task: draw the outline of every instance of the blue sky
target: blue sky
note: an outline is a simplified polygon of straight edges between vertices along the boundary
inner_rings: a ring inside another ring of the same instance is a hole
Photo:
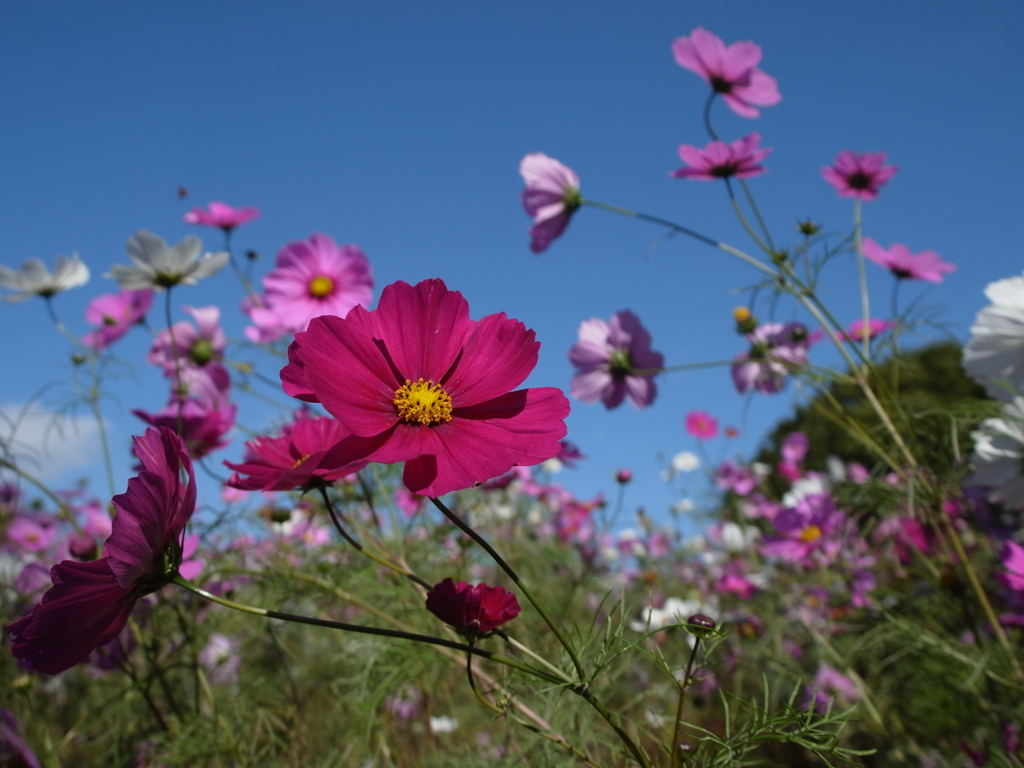
[[[921,2],[751,2],[338,4],[204,3],[5,4],[0,11],[0,264],[78,251],[94,273],[88,287],[57,297],[57,309],[70,328],[82,333],[86,301],[115,287],[101,275],[124,257],[124,242],[134,230],[146,227],[173,242],[194,231],[214,250],[220,234],[182,224],[184,210],[214,200],[261,207],[263,218],[237,231],[235,245],[262,253],[256,274],[267,270],[281,245],[319,231],[364,248],[379,284],[438,276],[465,294],[475,317],[503,310],[538,331],[542,359],[528,384],[567,388],[571,370],[565,357],[581,321],[629,308],[642,318],[669,365],[731,358],[742,349],[729,314],[745,297],[732,292],[753,280],[749,269],[697,243],[672,238],[651,250],[659,229],[592,210],[580,211],[565,236],[539,257],[529,253],[517,166],[525,152],[543,151],[577,170],[585,196],[670,218],[743,248],[753,248],[732,216],[722,186],[668,178],[680,143],[705,144],[700,115],[707,86],[673,63],[671,40],[701,25],[729,41],[753,39],[764,48],[763,69],[778,79],[783,101],[752,122],[715,105],[715,128],[729,140],[756,129],[774,152],[752,187],[778,242],[796,244],[795,221],[809,216],[835,230],[849,229],[852,209],[819,176],[838,150],[885,151],[901,170],[878,201],[865,206],[865,235],[938,252],[959,271],[925,293],[955,337],[965,338],[986,284],[1024,269],[1017,231],[1022,205],[1024,90],[1020,86],[1024,8],[1018,2],[945,3]],[[799,393],[740,398],[723,368],[661,377],[659,400],[645,412],[574,403],[568,434],[590,459],[558,477],[581,495],[614,490],[610,477],[622,465],[636,473],[626,501],[659,516],[679,497],[657,478],[668,456],[696,446],[681,427],[686,411],[704,409],[742,430],[740,440],[707,445],[711,458],[753,451],[770,425],[789,410]],[[0,353],[5,361],[0,407],[23,403],[48,382],[67,379],[69,346],[47,324],[42,302],[0,306]],[[167,396],[164,382],[143,361],[148,338],[138,330],[116,350],[133,365],[133,374],[111,382],[114,458],[126,456],[128,437],[140,429],[129,408],[159,409]],[[240,288],[228,272],[176,295],[176,304],[221,304],[229,336],[241,336]],[[845,321],[857,317],[854,263],[842,257],[825,272],[825,299]],[[241,422],[256,430],[274,419],[274,409],[240,392]],[[92,448],[56,465],[65,478],[97,472]],[[888,302],[889,276],[869,264],[876,305]],[[49,409],[61,406],[64,389],[55,386],[41,400]],[[118,460],[118,491],[130,473],[128,460]],[[784,300],[775,312],[779,320],[797,316]],[[238,459],[241,434],[222,457]],[[815,362],[832,363],[830,350],[817,350]],[[923,290],[909,285],[905,302]]]

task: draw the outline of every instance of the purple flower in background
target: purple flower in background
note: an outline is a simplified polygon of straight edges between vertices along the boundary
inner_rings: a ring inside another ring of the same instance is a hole
[[[753,389],[770,395],[781,390],[789,374],[807,364],[808,335],[805,326],[797,322],[782,323],[762,323],[746,336],[752,348],[738,356],[731,369],[732,377],[737,391],[741,394]]]
[[[1000,560],[1005,571],[996,573],[995,578],[1006,587],[1011,590],[1024,593],[1024,547],[1007,540],[1000,552]]]
[[[278,253],[275,266],[263,279],[265,296],[245,302],[243,308],[255,325],[245,330],[247,338],[260,343],[267,343],[283,336],[305,331],[313,318],[325,315],[344,317],[357,305],[368,307],[372,299],[374,282],[368,259],[358,246],[351,244],[338,246],[329,235],[316,233],[307,240],[288,243]]]
[[[882,152],[856,154],[849,150],[839,152],[833,166],[825,166],[822,170],[822,177],[837,190],[840,197],[852,197],[867,201],[877,200],[880,188],[890,180],[898,171],[898,165],[884,165],[887,158],[886,154]]]
[[[874,318],[870,318],[867,327],[867,336],[870,341],[884,333],[895,328],[899,325],[898,321],[892,320],[885,320]],[[863,319],[859,319],[852,322],[846,331],[841,333],[841,337],[849,341],[855,342],[859,342],[863,341],[865,334],[865,325]]]
[[[789,563],[800,563],[806,567],[813,567],[818,564],[824,565],[833,562],[840,553],[841,543],[838,538],[847,519],[845,514],[836,508],[830,494],[808,494],[794,506],[785,508],[776,515],[772,521],[780,537],[766,537],[761,547],[762,554],[769,557],[777,557]]]
[[[936,252],[929,250],[913,255],[907,246],[897,243],[892,244],[889,249],[884,249],[870,237],[863,239],[862,248],[865,258],[888,269],[899,279],[918,279],[936,283],[943,282],[943,275],[954,272],[956,268],[953,264],[944,262]]]
[[[530,153],[521,160],[519,171],[526,185],[521,197],[527,215],[534,217],[534,222],[529,231],[531,238],[531,250],[535,253],[541,253],[565,230],[571,217],[581,204],[580,183],[576,173],[556,160],[542,153]]]
[[[679,156],[689,167],[677,169],[669,174],[673,177],[712,181],[728,177],[751,178],[767,171],[760,163],[773,150],[769,148],[759,148],[761,137],[759,133],[754,132],[729,144],[719,141],[712,141],[703,149],[687,144],[679,145]]]
[[[587,458],[574,443],[564,439],[559,442],[560,448],[559,454],[555,457],[566,467],[570,468],[574,468],[577,461]]]
[[[729,460],[725,460],[717,467],[715,475],[715,483],[724,490],[729,490],[742,497],[748,496],[757,487],[758,479],[752,471],[745,467],[738,466]]]
[[[195,508],[196,492],[192,463],[180,438],[170,429],[149,429],[144,436],[135,438],[135,452],[143,467],[137,476],[129,479],[127,492],[112,498],[117,511],[102,559],[86,562],[64,561],[51,569],[53,584],[31,614],[9,625],[7,631],[12,643],[11,651],[27,668],[54,675],[84,660],[97,647],[111,641],[122,631],[139,597],[157,591],[172,580],[182,561],[182,533]],[[183,468],[187,476],[187,486],[179,477]]]
[[[211,363],[221,362],[227,343],[227,339],[220,325],[220,309],[216,306],[197,308],[186,306],[182,309],[194,318],[196,326],[184,320],[174,324],[170,330],[164,328],[153,341],[146,361],[162,368],[165,376],[174,377],[177,368],[202,368]],[[171,339],[171,329],[175,338],[173,345]],[[177,363],[175,357],[177,351]]]
[[[149,289],[141,290],[123,290],[116,294],[106,294],[95,297],[87,306],[85,316],[88,322],[97,327],[82,337],[83,343],[96,350],[103,350],[122,337],[136,324],[143,322],[153,300],[153,291]]]
[[[192,458],[198,459],[227,445],[226,434],[234,424],[237,410],[237,406],[225,397],[216,401],[200,400],[189,398],[182,399],[180,407],[177,399],[173,399],[161,410],[153,414],[135,408],[132,413],[153,427],[160,427],[177,431],[180,420],[181,436]]]
[[[608,409],[618,407],[627,395],[636,408],[643,408],[652,403],[658,390],[653,378],[664,365],[663,355],[651,350],[651,335],[643,328],[638,317],[628,310],[614,313],[609,323],[596,317],[582,322],[579,331],[579,339],[568,352],[569,360],[577,369],[571,381],[570,394],[583,402],[591,403],[601,400]]]
[[[183,215],[183,221],[190,224],[220,228],[228,232],[235,227],[250,222],[260,216],[260,211],[257,207],[247,206],[235,208],[220,201],[210,202],[206,210],[196,207]]]
[[[673,41],[672,50],[676,62],[682,67],[696,73],[706,81],[716,93],[721,94],[726,103],[736,114],[748,118],[756,118],[760,114],[756,106],[775,106],[781,99],[776,80],[756,67],[762,57],[761,47],[751,41],[736,42],[728,46],[716,35],[698,26],[689,36],[679,37]]]
[[[36,755],[20,735],[17,722],[12,712],[6,709],[0,709],[0,765],[6,766],[10,768],[40,768],[40,764]]]
[[[830,699],[837,698],[848,704],[860,701],[862,697],[861,691],[851,679],[824,662],[821,662],[813,685],[806,686],[807,699],[805,707],[812,707],[821,714],[826,711]]]
[[[232,684],[237,682],[242,659],[239,653],[240,641],[234,638],[215,632],[210,637],[207,644],[199,654],[198,658],[201,665],[207,672],[210,682],[217,684]]]

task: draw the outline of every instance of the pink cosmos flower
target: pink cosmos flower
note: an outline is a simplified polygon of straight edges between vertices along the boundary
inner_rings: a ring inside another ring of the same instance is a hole
[[[738,356],[731,369],[732,377],[737,391],[742,394],[752,389],[768,394],[776,393],[782,389],[789,374],[807,364],[808,335],[805,326],[796,322],[783,323],[762,323],[746,336],[752,348]]]
[[[485,584],[473,586],[461,581],[456,584],[451,578],[447,578],[427,592],[426,606],[429,611],[468,639],[475,639],[492,632],[500,626],[516,617],[521,610],[516,598],[502,587],[491,587]]]
[[[759,117],[757,106],[773,106],[781,100],[776,80],[756,67],[762,56],[761,47],[751,41],[736,42],[726,47],[721,38],[698,26],[689,36],[676,38],[671,47],[676,61],[680,66],[696,73],[712,86],[713,91],[721,94],[726,103],[736,114],[748,118]]]
[[[372,300],[374,283],[368,259],[358,246],[351,244],[338,246],[330,236],[316,232],[308,240],[290,242],[278,252],[275,267],[263,279],[265,293],[258,302],[248,301],[243,308],[255,325],[245,330],[246,336],[257,343],[267,343],[283,336],[305,331],[313,318],[325,315],[345,316],[356,305],[368,306]]]
[[[875,318],[871,318],[868,323],[867,328],[867,336],[870,341],[884,333],[897,327],[900,322],[893,320],[884,320]],[[841,334],[841,337],[849,341],[858,342],[863,341],[865,334],[865,327],[863,319],[859,319],[852,322],[846,331]]]
[[[143,467],[138,476],[129,479],[127,492],[112,498],[117,511],[102,559],[86,562],[64,561],[51,569],[53,585],[30,614],[8,626],[7,632],[12,642],[11,651],[27,668],[54,675],[84,660],[95,648],[112,640],[123,629],[139,597],[157,591],[172,580],[182,562],[182,534],[197,502],[193,468],[182,441],[171,429],[150,430],[135,439],[135,452]],[[186,471],[187,485],[180,480],[181,468]]]
[[[214,201],[208,204],[208,210],[197,207],[183,215],[184,222],[190,224],[214,227],[229,231],[235,227],[250,222],[260,216],[260,211],[257,207],[246,206],[235,208],[220,201]]]
[[[537,363],[539,345],[532,330],[500,313],[471,321],[468,304],[459,291],[450,291],[439,278],[412,285],[399,281],[384,289],[376,311],[354,307],[345,318],[328,316],[312,319],[307,331],[298,334],[289,349],[289,363],[280,373],[286,393],[308,402],[319,402],[352,433],[326,455],[317,473],[329,478],[350,473],[354,461],[405,462],[404,481],[409,491],[435,497],[497,477],[515,466],[536,465],[558,454],[570,403],[557,388],[537,388],[508,391],[523,382]]]
[[[691,411],[686,415],[685,422],[686,431],[692,436],[699,439],[711,439],[717,436],[718,432],[718,420],[705,411]]]
[[[560,451],[556,457],[565,467],[574,468],[576,462],[586,458],[577,446],[571,442],[564,439],[560,441]]]
[[[85,315],[88,322],[98,327],[86,334],[82,340],[84,344],[98,351],[106,348],[126,334],[134,324],[143,322],[153,300],[153,291],[149,289],[141,290],[123,290],[116,294],[106,294],[95,297],[87,306]]]
[[[1007,541],[1000,552],[1000,560],[1005,571],[996,574],[996,579],[1007,588],[1017,592],[1024,592],[1024,548],[1011,541]]]
[[[806,567],[830,564],[839,556],[842,544],[839,538],[843,533],[847,518],[844,512],[837,509],[829,494],[810,494],[799,501],[795,507],[786,507],[771,520],[781,537],[765,537],[760,551],[767,557],[777,557],[789,563],[800,563]]]
[[[757,488],[758,479],[750,469],[738,466],[730,460],[726,460],[716,469],[715,478],[716,484],[724,490],[730,490],[742,497],[748,496]]]
[[[288,425],[277,438],[262,436],[246,443],[246,455],[243,463],[236,464],[227,461],[223,463],[235,472],[226,484],[232,487],[244,490],[284,491],[298,489],[307,490],[325,482],[314,474],[325,453],[350,434],[340,422],[330,417],[312,417],[300,411],[293,424]]]
[[[862,700],[862,693],[853,681],[826,663],[821,662],[813,685],[806,686],[807,701],[804,705],[809,708],[813,707],[817,712],[822,713],[826,712],[830,698],[837,697],[847,703],[854,703]]]
[[[867,237],[863,239],[862,250],[865,258],[888,269],[899,279],[918,279],[936,283],[944,282],[943,274],[953,273],[956,269],[954,264],[943,262],[936,252],[929,250],[913,255],[907,246],[897,243],[892,244],[888,250],[884,249],[871,238]]]
[[[822,170],[822,177],[836,189],[840,197],[854,197],[866,201],[877,200],[880,188],[890,180],[898,171],[898,165],[883,165],[888,157],[882,152],[856,154],[849,150],[843,150],[837,154],[834,166],[825,166]]]
[[[638,317],[630,311],[622,311],[614,314],[608,323],[596,317],[582,322],[579,331],[579,339],[568,352],[570,363],[577,368],[570,385],[570,395],[584,402],[590,403],[601,400],[608,409],[618,407],[627,395],[635,408],[643,408],[652,403],[658,392],[653,378],[664,365],[664,357],[659,353],[651,350],[651,336],[642,326]]]
[[[803,471],[801,465],[808,451],[809,443],[807,436],[801,432],[794,432],[787,435],[780,449],[782,459],[776,467],[777,471],[791,482],[795,482],[803,476]]]
[[[712,141],[703,149],[687,144],[679,145],[679,156],[689,167],[677,169],[669,174],[673,177],[712,181],[728,177],[751,178],[767,171],[760,163],[773,150],[769,148],[759,149],[761,135],[754,132],[729,144],[719,141]]]
[[[202,368],[213,362],[222,361],[227,344],[227,339],[220,325],[220,309],[216,306],[203,307],[199,308],[184,306],[183,310],[192,316],[196,323],[195,327],[187,321],[181,321],[173,325],[174,342],[172,345],[171,332],[166,328],[159,333],[153,342],[146,361],[162,368],[165,376],[172,377],[176,373],[175,348],[177,352],[177,368]]]
[[[530,249],[535,253],[543,252],[566,228],[572,215],[581,206],[580,183],[576,173],[556,160],[542,153],[530,153],[521,160],[519,171],[526,185],[521,197],[527,215],[534,217],[534,223],[529,232],[531,239]]]
[[[238,407],[225,398],[214,402],[189,398],[185,398],[180,408],[181,435],[191,457],[198,459],[227,445],[226,435],[234,424]],[[139,409],[133,409],[132,413],[151,426],[177,431],[179,422],[179,407],[177,399],[173,399],[161,410],[153,414]]]

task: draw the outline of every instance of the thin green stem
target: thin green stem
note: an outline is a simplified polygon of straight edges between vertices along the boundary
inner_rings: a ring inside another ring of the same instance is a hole
[[[747,182],[743,179],[739,179],[740,185],[744,192],[746,198],[758,222],[765,239],[773,252],[776,250],[770,232]]]
[[[865,261],[862,249],[862,201],[858,196],[854,201],[854,245],[857,258],[864,329],[869,328],[870,316],[870,308]],[[863,355],[866,360],[870,360],[870,339],[866,329],[863,340]]]
[[[651,376],[663,373],[678,372],[716,367],[720,367],[733,365],[736,361],[734,360],[722,360],[720,361],[711,361],[696,363],[675,365],[652,369],[636,369],[632,371],[632,375],[647,376]]]
[[[165,305],[165,318],[171,345],[171,352],[174,364],[175,388],[174,396],[177,403],[177,413],[176,432],[183,437],[184,429],[183,416],[184,394],[182,390],[181,369],[178,346],[173,327],[171,301],[172,289],[169,285],[166,290]]]
[[[672,740],[670,746],[671,757],[670,762],[671,768],[677,768],[678,764],[680,749],[679,739],[684,707],[685,695],[690,683],[693,665],[695,661],[700,643],[700,638],[695,636],[695,642],[691,652],[683,680],[678,682],[679,690]]]
[[[770,254],[774,254],[774,249],[770,248],[752,228],[746,218],[731,188],[728,179],[726,179],[726,185],[731,203],[739,221],[748,234],[762,250]]]

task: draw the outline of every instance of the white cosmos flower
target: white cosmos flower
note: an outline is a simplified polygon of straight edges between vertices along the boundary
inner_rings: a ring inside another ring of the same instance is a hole
[[[1002,504],[1010,509],[1024,509],[1024,436],[1024,397],[1018,396],[1004,406],[1004,416],[983,420],[972,436],[975,442],[972,464],[975,482],[989,488],[988,500]]]
[[[58,254],[56,270],[51,274],[42,260],[35,258],[26,259],[17,272],[0,264],[0,286],[20,293],[4,295],[3,299],[10,302],[20,302],[37,295],[47,297],[61,291],[82,286],[89,280],[90,273],[86,265],[81,262],[78,254],[74,252],[70,258]]]
[[[438,716],[436,717],[430,717],[429,722],[431,732],[435,734],[445,734],[450,733],[457,729],[460,723],[457,719],[447,716]]]
[[[1007,384],[1020,391],[1024,382],[1024,277],[1016,276],[989,284],[985,290],[985,296],[993,303],[980,310],[971,329],[971,337],[964,350],[963,365],[969,375],[984,386],[990,396],[1003,401],[1009,401],[1014,393],[1008,390]]]
[[[139,230],[129,239],[126,246],[129,257],[134,265],[113,265],[107,276],[116,280],[122,289],[135,290],[150,288],[161,290],[179,284],[195,284],[197,280],[214,274],[224,267],[230,258],[228,252],[206,253],[201,256],[202,244],[199,238],[190,235],[172,247],[162,238],[148,231]]]

